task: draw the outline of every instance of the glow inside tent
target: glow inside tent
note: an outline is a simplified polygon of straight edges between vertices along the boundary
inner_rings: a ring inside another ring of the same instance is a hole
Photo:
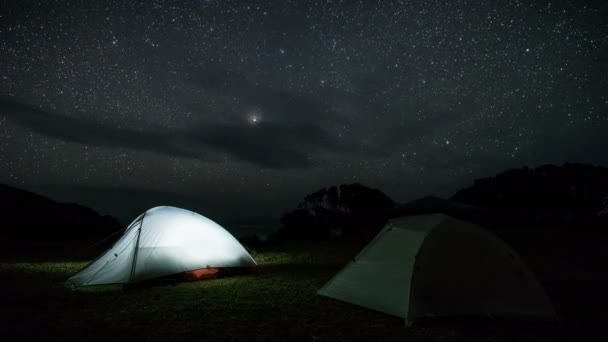
[[[195,270],[220,268],[254,267],[256,263],[246,250],[232,235],[219,225],[211,220],[196,213],[175,207],[164,206],[151,209],[142,214],[129,225],[122,236],[112,247],[82,270],[67,280],[77,286],[108,284],[119,284],[132,283]]]

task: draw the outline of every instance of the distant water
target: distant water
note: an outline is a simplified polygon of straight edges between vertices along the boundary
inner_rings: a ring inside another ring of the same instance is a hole
[[[267,241],[268,237],[277,231],[281,227],[277,224],[241,224],[239,225],[231,225],[226,228],[229,232],[237,238],[251,238],[255,237],[262,241]]]

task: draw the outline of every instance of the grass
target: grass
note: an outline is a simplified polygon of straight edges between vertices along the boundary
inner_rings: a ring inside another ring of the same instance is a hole
[[[300,243],[254,246],[253,256],[260,265],[259,274],[124,291],[120,286],[85,287],[75,290],[64,284],[64,280],[84,266],[87,261],[65,258],[67,247],[42,249],[19,255],[4,255],[0,267],[0,289],[1,293],[0,326],[3,340],[119,341],[129,339],[147,341],[168,341],[195,340],[199,341],[232,340],[280,341],[291,340],[332,341],[408,340],[413,341],[553,341],[574,340],[597,337],[604,321],[603,310],[608,301],[604,292],[606,278],[592,276],[599,269],[571,263],[587,261],[584,257],[566,258],[554,244],[547,258],[535,258],[543,240],[539,237],[538,241],[527,241],[526,248],[519,251],[526,256],[548,290],[557,307],[564,316],[564,321],[555,327],[494,324],[468,326],[455,324],[406,328],[402,319],[320,296],[315,293],[364,245],[364,241],[350,241],[315,243]],[[565,237],[563,244],[570,242],[573,237]],[[560,267],[568,267],[568,271],[560,271]]]

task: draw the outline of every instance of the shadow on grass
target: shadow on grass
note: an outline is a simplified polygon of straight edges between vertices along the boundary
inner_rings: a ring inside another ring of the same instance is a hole
[[[528,339],[553,340],[563,335],[564,329],[562,323],[556,320],[546,320],[528,319],[519,317],[491,317],[473,316],[471,317],[439,317],[418,319],[413,325],[412,328],[439,331],[457,331],[464,335],[471,336],[498,335],[508,339],[510,338],[514,341],[518,341],[525,337]]]
[[[298,263],[284,263],[280,264],[268,264],[258,265],[258,274],[264,276],[291,276],[295,275],[308,276],[317,276],[327,274],[329,278],[343,267],[343,265],[331,264],[320,264]]]

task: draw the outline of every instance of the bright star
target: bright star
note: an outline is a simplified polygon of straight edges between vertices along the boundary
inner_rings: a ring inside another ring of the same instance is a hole
[[[256,125],[260,123],[262,119],[261,112],[258,110],[251,110],[247,116],[247,119],[250,125]]]

